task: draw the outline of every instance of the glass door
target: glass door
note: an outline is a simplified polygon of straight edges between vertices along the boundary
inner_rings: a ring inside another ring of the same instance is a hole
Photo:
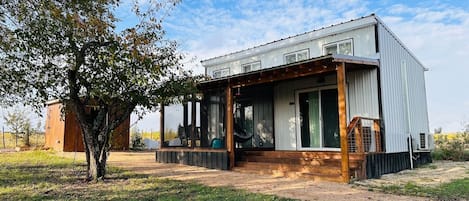
[[[333,88],[324,88],[322,89],[302,90],[297,92],[297,117],[298,121],[297,126],[298,137],[297,146],[298,149],[333,149],[340,148],[338,113],[338,106],[337,89]]]

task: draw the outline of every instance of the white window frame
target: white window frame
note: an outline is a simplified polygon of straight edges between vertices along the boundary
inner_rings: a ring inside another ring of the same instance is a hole
[[[293,52],[292,52],[285,54],[284,55],[284,63],[287,64],[294,63],[299,61],[306,60],[310,58],[309,48],[301,50]],[[295,55],[295,61],[293,62],[288,63],[287,58],[288,56],[292,56],[290,55]],[[298,55],[303,53],[306,53],[306,58],[301,60],[298,60]]]
[[[340,148],[324,147],[323,124],[323,118],[321,114],[322,112],[321,104],[319,108],[320,118],[319,126],[320,132],[320,147],[315,148],[309,147],[302,147],[301,142],[301,132],[300,117],[299,94],[301,93],[317,91],[319,97],[319,101],[321,101],[321,95],[320,91],[330,89],[337,89],[337,85],[328,85],[326,86],[316,87],[297,90],[295,92],[295,116],[296,124],[295,122],[296,132],[296,150],[313,151],[339,151],[342,149]]]
[[[244,73],[257,70],[261,69],[261,61],[257,61],[253,62],[247,63],[241,65],[242,71]],[[255,65],[258,64],[258,68],[255,68],[254,70],[253,65]],[[248,68],[249,66],[249,71],[247,71],[245,70],[247,66]]]
[[[323,55],[327,55],[327,53],[326,48],[334,46],[336,46],[336,50],[338,51],[339,49],[340,44],[349,43],[351,44],[351,56],[354,56],[354,45],[353,38],[348,38],[350,39],[346,39],[329,43],[323,45]],[[340,54],[339,52],[335,52],[337,53],[335,54]]]
[[[212,77],[214,78],[218,78],[225,77],[230,75],[230,68],[222,68],[224,69],[220,69],[212,71]],[[220,76],[215,76],[216,73],[220,73]]]

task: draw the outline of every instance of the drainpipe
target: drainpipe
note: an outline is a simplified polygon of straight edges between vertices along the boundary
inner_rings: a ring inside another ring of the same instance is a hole
[[[411,125],[411,120],[409,95],[408,85],[407,68],[406,61],[404,60],[402,60],[401,65],[401,73],[403,78],[405,95],[406,112],[407,116],[407,124],[408,138],[409,156],[410,164],[410,168],[413,169],[413,151],[412,144]]]
[[[413,156],[412,141],[412,136],[409,132],[408,143],[409,151],[409,155],[410,159],[409,157],[410,163],[410,169],[413,169]]]

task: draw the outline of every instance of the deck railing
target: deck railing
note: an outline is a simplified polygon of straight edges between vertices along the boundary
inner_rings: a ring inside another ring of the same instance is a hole
[[[383,151],[382,142],[381,144],[382,135],[381,137],[380,119],[375,118],[361,117],[354,117],[348,126],[347,131],[348,149],[350,153],[378,153]]]

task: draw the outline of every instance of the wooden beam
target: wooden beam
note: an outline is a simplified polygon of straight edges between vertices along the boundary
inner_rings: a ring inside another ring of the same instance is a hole
[[[226,86],[226,84],[231,83],[231,86],[247,86],[267,83],[285,80],[314,75],[319,74],[331,73],[335,73],[335,69],[333,63],[332,64],[329,59],[327,61],[306,63],[289,66],[281,68],[271,69],[266,70],[259,72],[253,72],[249,74],[236,76],[225,79],[221,79],[212,81],[204,82],[198,85],[199,89],[208,89]]]
[[[380,127],[379,120],[373,120],[373,125],[375,134],[375,138],[376,152],[381,152],[382,150],[381,142],[381,138]]]
[[[336,65],[337,76],[338,98],[339,120],[340,139],[341,151],[341,165],[342,181],[348,184],[350,180],[349,157],[348,149],[347,134],[347,124],[346,101],[346,96],[345,91],[346,87],[345,76],[345,63],[340,63]]]
[[[233,124],[233,101],[232,90],[230,85],[229,84],[226,88],[226,139],[226,145],[228,153],[229,161],[229,169],[231,169],[234,167],[235,159],[234,141]]]
[[[292,79],[300,77],[304,77],[312,75],[334,72],[334,68],[326,66],[309,66],[307,69],[304,65],[302,69],[298,66],[295,70],[285,69],[284,73],[282,73],[282,76],[275,76],[276,71],[272,71],[263,73],[258,75],[258,77],[252,77],[255,79],[237,78],[233,78],[232,81],[235,85],[244,86],[248,86],[261,84],[285,80]]]
[[[360,153],[364,153],[364,148],[362,136],[362,127],[361,120],[359,120],[359,121],[355,127],[354,129],[355,137],[356,152]]]
[[[165,142],[164,133],[164,128],[165,130],[164,123],[165,122],[164,115],[164,104],[161,104],[160,113],[160,149],[164,147],[164,140]]]

